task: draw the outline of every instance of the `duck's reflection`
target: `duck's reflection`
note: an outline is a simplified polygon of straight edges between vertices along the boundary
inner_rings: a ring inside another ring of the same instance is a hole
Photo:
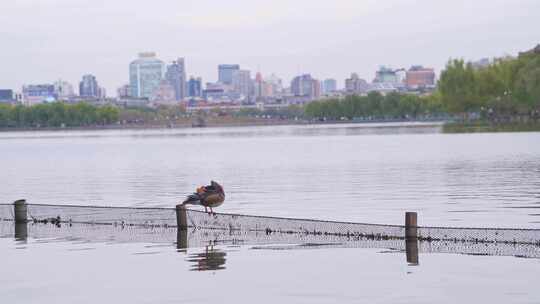
[[[226,252],[222,250],[214,248],[213,245],[209,245],[202,252],[198,253],[194,253],[190,254],[187,261],[194,263],[191,266],[190,271],[195,271],[222,270],[227,268],[225,267],[226,259]]]
[[[226,256],[226,252],[222,250],[214,248],[215,241],[208,241],[208,245],[203,248],[205,249],[189,249],[192,250],[198,250],[201,252],[190,253],[187,259],[187,261],[192,263],[190,270],[195,271],[221,270],[225,269]],[[189,246],[188,241],[188,230],[178,229],[177,234],[177,250],[182,253],[187,254]]]

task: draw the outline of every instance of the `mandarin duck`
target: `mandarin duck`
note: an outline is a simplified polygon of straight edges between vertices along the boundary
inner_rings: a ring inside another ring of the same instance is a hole
[[[225,200],[225,195],[223,187],[215,181],[211,181],[211,184],[207,186],[202,186],[197,188],[196,192],[190,195],[186,199],[182,204],[185,205],[191,204],[192,205],[200,205],[205,207],[205,212],[208,212],[208,208],[210,208],[210,213],[213,213],[213,208],[220,206]]]

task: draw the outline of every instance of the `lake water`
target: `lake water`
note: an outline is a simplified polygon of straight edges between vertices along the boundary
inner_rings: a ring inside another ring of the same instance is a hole
[[[149,206],[172,207],[198,186],[215,179],[223,184],[227,195],[227,201],[218,211],[247,214],[310,218],[375,223],[402,224],[404,211],[418,211],[420,225],[492,227],[517,227],[540,228],[540,133],[440,134],[440,126],[416,124],[340,124],[334,125],[285,126],[191,129],[31,132],[0,132],[0,186],[0,202],[9,203],[22,197],[33,203],[120,206]]]
[[[26,197],[29,203],[119,206],[172,207],[198,186],[215,179],[224,185],[228,200],[217,211],[250,214],[392,224],[403,224],[404,211],[418,211],[420,225],[480,227],[517,227],[540,228],[540,133],[441,134],[440,126],[416,124],[341,124],[333,125],[154,130],[28,132],[0,132],[0,204]],[[0,221],[0,300],[9,303],[405,303],[540,303],[537,280],[540,269],[539,260],[513,257],[524,252],[538,257],[538,245],[482,244],[454,242],[408,244],[401,240],[350,240],[334,243],[306,236],[277,238],[274,243],[263,234],[263,244],[237,242],[236,237],[249,239],[241,233],[237,236],[221,232],[191,231],[185,236],[173,228],[121,227],[106,225],[69,225],[33,224],[15,226],[11,221]],[[421,254],[409,255],[415,247]],[[506,255],[511,256],[485,256],[481,254]]]
[[[509,257],[492,257],[433,254],[420,256],[420,266],[408,266],[403,253],[391,250],[369,249],[341,249],[271,250],[257,249],[247,246],[221,246],[178,251],[171,245],[140,244],[88,243],[83,241],[31,240],[24,242],[0,238],[0,256],[3,262],[0,278],[0,297],[3,303],[272,303],[521,303],[540,303],[537,280],[540,269],[539,261]]]

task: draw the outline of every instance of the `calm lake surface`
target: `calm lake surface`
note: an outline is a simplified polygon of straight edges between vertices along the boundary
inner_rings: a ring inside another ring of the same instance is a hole
[[[404,211],[418,211],[420,225],[492,227],[517,227],[540,228],[540,133],[441,134],[440,126],[416,124],[339,124],[335,125],[240,127],[195,129],[68,131],[44,132],[0,132],[0,186],[0,202],[8,203],[24,197],[31,203],[119,206],[149,206],[172,207],[198,186],[215,179],[223,184],[227,195],[227,201],[218,211],[248,214],[325,219],[373,223],[402,224]]]
[[[512,257],[491,257],[435,254],[421,255],[419,266],[407,266],[403,253],[389,250],[371,249],[346,249],[266,250],[243,246],[228,246],[194,249],[184,252],[175,250],[173,245],[90,243],[80,241],[36,240],[20,242],[0,238],[0,256],[3,262],[0,278],[0,296],[3,303],[384,303],[540,303],[537,278],[540,271],[540,263],[536,260],[520,259]]]
[[[224,184],[228,199],[218,211],[249,214],[393,224],[403,224],[404,211],[418,211],[420,225],[480,227],[517,227],[540,228],[540,133],[441,134],[440,126],[416,124],[341,124],[333,125],[154,130],[27,132],[0,132],[0,204],[26,197],[29,203],[116,206],[172,207],[198,186],[214,179]],[[407,243],[401,240],[376,241],[369,240],[349,241],[345,244],[308,240],[300,235],[297,243],[251,244],[235,241],[235,236],[222,235],[219,241],[208,231],[189,231],[185,248],[180,234],[173,228],[128,228],[105,225],[61,225],[41,224],[15,225],[9,221],[0,221],[0,299],[5,303],[415,303],[540,303],[537,280],[540,269],[539,260],[509,256],[485,256],[481,254],[519,255],[510,252],[539,251],[536,245],[519,248],[511,244],[420,243],[415,263],[410,263]]]

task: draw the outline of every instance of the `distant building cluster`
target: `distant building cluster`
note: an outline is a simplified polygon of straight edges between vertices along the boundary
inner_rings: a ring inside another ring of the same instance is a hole
[[[345,94],[366,94],[370,92],[375,91],[382,93],[397,92],[430,92],[435,89],[436,81],[436,76],[433,68],[425,68],[419,65],[415,65],[406,70],[402,68],[398,69],[392,69],[382,65],[376,72],[373,81],[370,83],[363,79],[359,78],[358,74],[352,73],[350,77],[345,80]]]
[[[354,73],[344,80],[343,86],[339,88],[337,79],[330,78],[319,80],[307,72],[294,77],[288,84],[274,74],[264,76],[259,72],[253,73],[237,64],[218,64],[217,69],[217,81],[204,83],[201,77],[190,75],[188,79],[185,58],[179,57],[167,63],[159,59],[155,52],[142,52],[129,64],[127,82],[116,90],[116,97],[108,97],[104,88],[100,86],[95,74],[86,74],[81,77],[77,90],[68,82],[61,80],[52,83],[32,84],[24,85],[20,94],[10,89],[0,89],[0,103],[21,103],[25,105],[31,105],[61,100],[67,102],[115,103],[128,106],[150,106],[182,104],[192,108],[205,108],[214,106],[232,106],[237,107],[262,105],[279,107],[294,104],[304,104],[318,99],[332,97],[341,97],[349,95],[362,95],[375,91],[385,94],[391,92],[429,92],[435,88],[436,78],[434,69],[416,65],[411,66],[408,70],[403,68],[393,69],[382,65],[375,73],[373,80],[369,82]],[[477,65],[487,64],[482,62]]]

